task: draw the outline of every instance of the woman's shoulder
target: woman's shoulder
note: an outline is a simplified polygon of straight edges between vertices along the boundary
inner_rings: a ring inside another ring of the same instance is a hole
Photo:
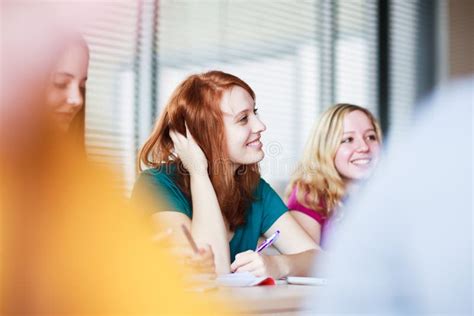
[[[319,203],[318,201],[318,205],[321,209],[326,207],[326,202],[324,196],[320,192],[315,190],[313,191],[308,190],[304,190],[299,187],[296,184],[291,190],[288,200],[293,200],[298,201],[297,197],[301,194],[299,194],[300,190],[303,190],[303,194],[306,199],[307,199],[310,194],[317,196]]]
[[[258,184],[256,188],[257,196],[260,196],[275,192],[276,195],[276,193],[272,186],[264,179],[261,176],[258,183]]]
[[[326,208],[326,204],[325,199],[319,196],[318,208],[310,208],[305,205],[298,200],[298,188],[295,184],[289,196],[288,200],[287,205],[290,210],[297,211],[304,213],[310,216],[319,222],[325,221],[326,217],[324,211]],[[307,196],[308,192],[304,192],[304,196]]]
[[[176,175],[176,171],[177,169],[175,165],[164,164],[157,167],[149,168],[142,171],[139,175],[139,177],[145,177],[164,178],[174,178]]]
[[[258,185],[256,189],[255,199],[252,203],[252,214],[262,222],[262,232],[267,231],[274,222],[283,214],[288,211],[288,209],[281,198],[278,194],[267,181],[260,177]]]
[[[172,165],[167,165],[163,164],[163,165],[156,167],[143,170],[137,177],[137,183],[146,182],[144,183],[149,183],[157,185],[159,184],[168,186],[176,183],[177,170],[176,166]]]
[[[254,201],[258,202],[259,201],[263,201],[263,202],[271,200],[281,200],[281,199],[276,190],[265,180],[261,177],[260,176],[258,183],[255,188],[254,191],[253,195]]]
[[[192,213],[190,206],[185,194],[180,187],[176,179],[177,167],[164,164],[154,168],[150,168],[142,171],[136,180],[132,194],[132,199],[143,203],[147,203],[153,207],[153,213],[160,209],[171,210],[175,210],[183,213],[190,217]]]

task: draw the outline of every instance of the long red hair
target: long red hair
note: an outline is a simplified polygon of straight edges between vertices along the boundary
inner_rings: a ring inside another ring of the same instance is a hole
[[[191,75],[180,84],[174,91],[156,124],[152,133],[139,152],[137,163],[138,170],[142,171],[144,166],[151,168],[161,168],[165,166],[168,171],[171,164],[176,166],[178,175],[176,179],[178,185],[188,198],[191,198],[189,174],[183,166],[179,158],[173,154],[173,143],[169,135],[169,130],[174,130],[184,135],[186,134],[185,124],[208,159],[208,172],[216,194],[222,213],[231,231],[234,231],[236,227],[245,223],[246,212],[253,199],[253,193],[258,184],[260,177],[258,164],[244,165],[235,170],[228,156],[226,139],[224,127],[223,115],[220,105],[223,94],[234,86],[239,86],[246,90],[255,101],[255,94],[248,84],[236,76],[219,71],[211,71],[206,73]]]

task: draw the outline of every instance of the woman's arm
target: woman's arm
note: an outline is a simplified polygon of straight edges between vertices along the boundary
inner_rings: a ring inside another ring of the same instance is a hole
[[[192,234],[197,243],[204,243],[210,245],[214,253],[216,269],[217,274],[229,273],[230,269],[230,254],[228,236],[227,231],[220,207],[218,202],[217,197],[207,172],[204,174],[191,174],[191,190],[192,196],[193,218],[191,225]]]
[[[198,244],[209,244],[214,254],[216,269],[217,274],[228,273],[230,268],[230,252],[226,225],[213,187],[208,174],[208,166],[206,157],[186,127],[187,137],[184,136],[174,131],[170,131],[170,136],[173,141],[175,151],[190,175],[190,185],[192,200],[193,218],[191,222],[191,230],[193,237]]]
[[[271,236],[276,230],[280,230],[280,236],[274,244],[278,250],[282,253],[282,255],[270,256],[260,254],[250,250],[236,255],[236,259],[232,264],[230,269],[234,272],[239,272],[248,271],[255,275],[259,276],[268,275],[278,279],[289,275],[300,276],[309,276],[313,268],[313,263],[315,258],[321,249],[305,232],[287,211],[264,233],[266,237]]]
[[[299,211],[295,211],[291,210],[290,213],[295,220],[313,240],[319,245],[320,245],[321,232],[321,224],[318,222],[313,218]]]

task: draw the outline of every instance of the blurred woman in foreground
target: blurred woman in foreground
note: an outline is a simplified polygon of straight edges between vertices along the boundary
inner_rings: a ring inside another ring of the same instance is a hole
[[[62,40],[58,46],[58,50],[53,67],[47,82],[46,93],[46,105],[51,115],[51,119],[59,131],[66,133],[70,136],[69,141],[72,141],[74,145],[84,148],[85,126],[85,114],[86,84],[88,72],[89,56],[89,49],[87,44],[83,37],[78,33],[71,32],[62,34],[58,39]]]
[[[62,51],[65,42],[57,42],[45,26],[45,16],[24,24],[25,18],[21,16],[1,30],[8,45],[2,47],[1,114],[0,153],[0,239],[3,257],[0,261],[0,315],[45,315],[192,314],[222,313],[207,302],[201,302],[183,290],[181,279],[182,272],[161,249],[151,242],[151,229],[114,188],[109,174],[89,166],[80,152],[81,148],[69,146],[67,137],[58,137],[57,130],[70,131],[75,119],[84,107],[83,96],[84,72],[77,78],[70,68],[58,68],[64,59],[55,59],[56,53]],[[58,113],[56,124],[51,125],[51,114]],[[2,17],[7,13],[2,6]],[[73,100],[64,99],[67,94]]]

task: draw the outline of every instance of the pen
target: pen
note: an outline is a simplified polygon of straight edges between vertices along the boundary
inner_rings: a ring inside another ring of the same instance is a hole
[[[260,252],[274,243],[278,237],[280,233],[280,232],[278,229],[276,232],[267,239],[261,245],[257,247],[256,252],[258,253]]]
[[[183,223],[181,226],[184,233],[189,243],[195,254],[199,254],[199,250],[191,234],[187,228]]]

